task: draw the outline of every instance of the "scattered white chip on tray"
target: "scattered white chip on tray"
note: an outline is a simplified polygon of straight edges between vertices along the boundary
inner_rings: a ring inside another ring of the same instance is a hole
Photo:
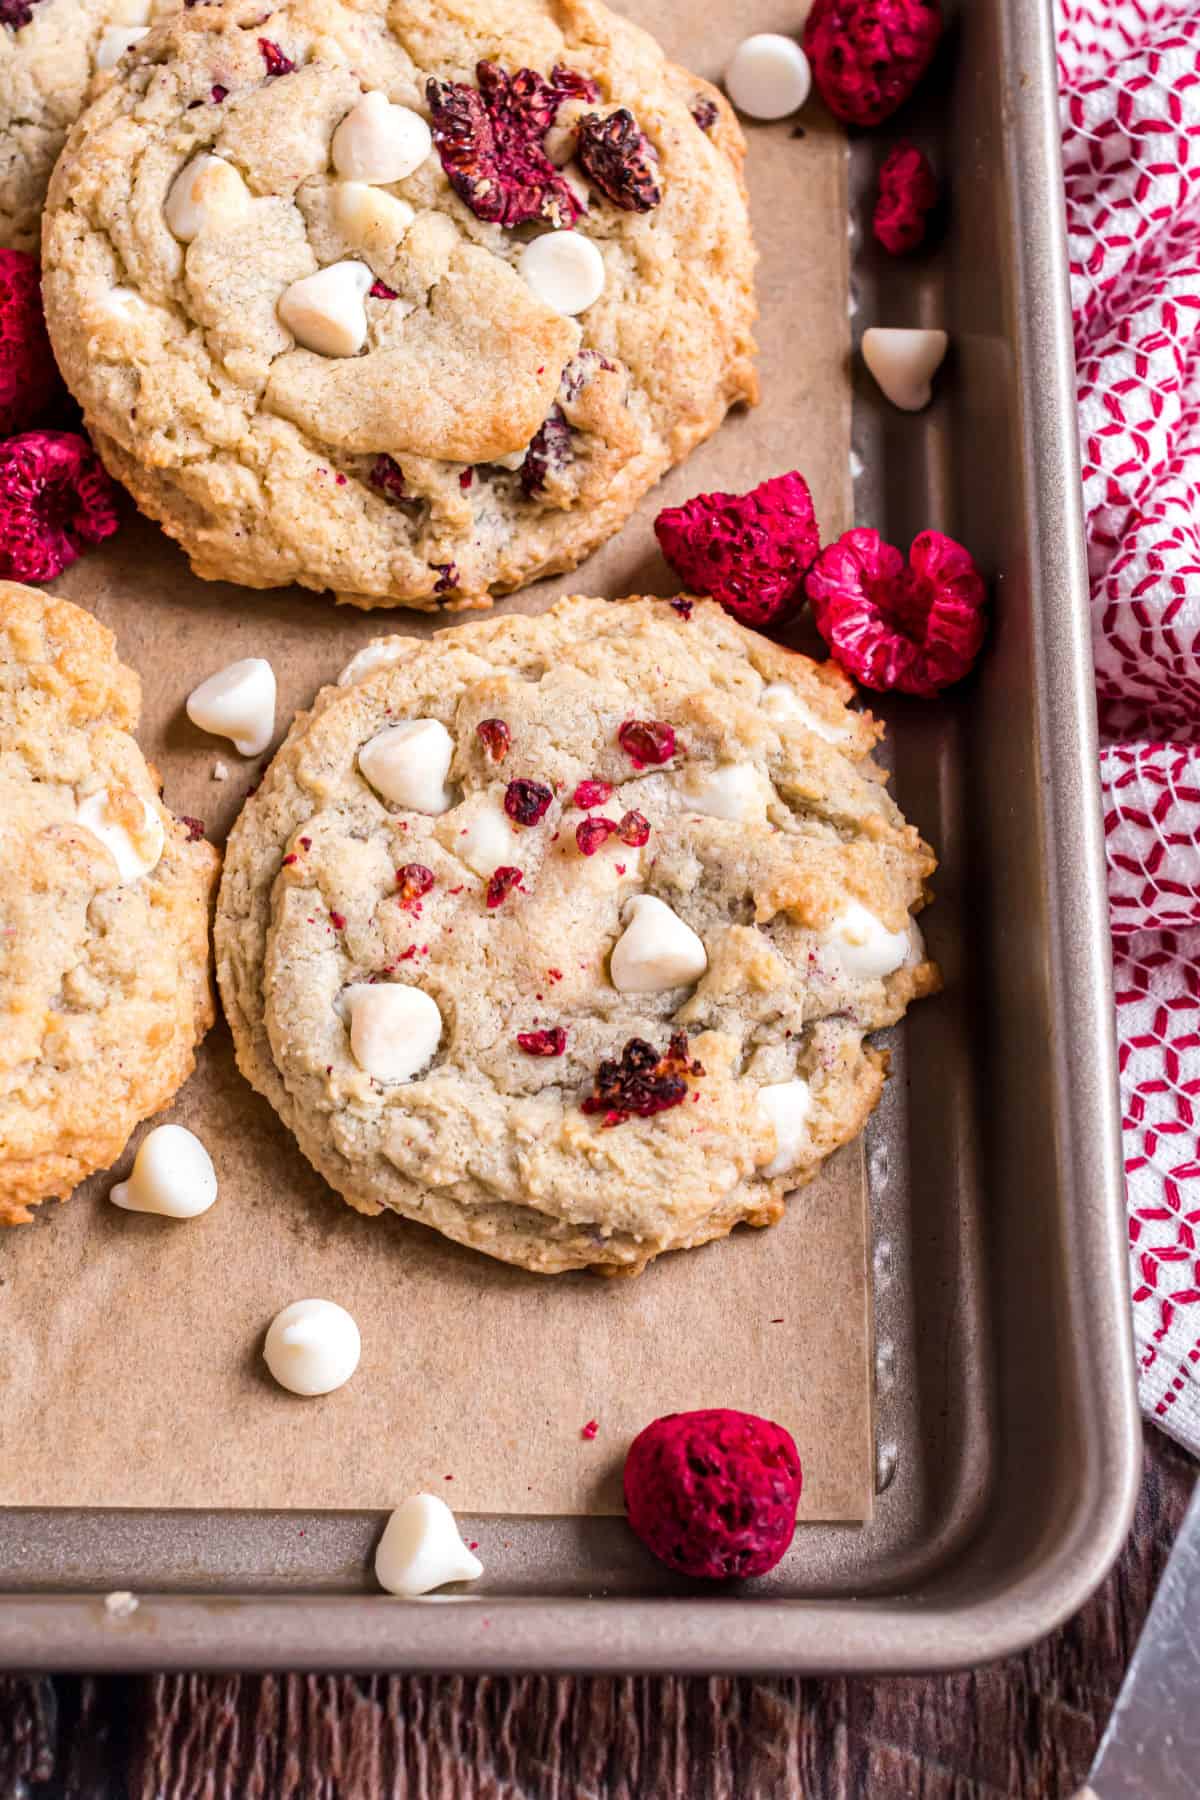
[[[398,635],[372,640],[355,654],[337,677],[337,685],[343,686],[354,685],[364,680],[381,668],[390,665],[411,652],[412,640]]]
[[[658,897],[637,894],[625,909],[625,929],[613,948],[609,972],[614,986],[621,992],[644,993],[659,992],[698,981],[707,968],[707,956],[701,938]]]
[[[188,697],[186,708],[189,719],[201,730],[231,739],[239,753],[248,756],[258,755],[268,746],[274,730],[276,695],[276,680],[271,664],[263,658],[246,658],[235,662],[206,679]]]
[[[353,259],[336,262],[287,286],[276,305],[279,318],[301,346],[316,353],[332,357],[354,356],[362,349],[368,331],[364,300],[374,278],[368,265]]]
[[[811,70],[805,52],[793,39],[779,34],[762,33],[746,38],[737,48],[726,72],[725,85],[730,98],[739,111],[760,120],[777,120],[796,112],[807,100],[811,87]]]
[[[144,25],[118,26],[107,28],[101,36],[96,49],[95,60],[97,69],[106,70],[114,67],[126,51],[148,34],[149,27]]]
[[[355,1319],[342,1306],[324,1299],[305,1299],[290,1304],[277,1314],[267,1331],[263,1355],[271,1374],[281,1386],[305,1398],[326,1394],[344,1385],[356,1371],[361,1353],[361,1338]]]
[[[822,935],[823,942],[835,949],[846,973],[866,979],[883,978],[898,969],[908,957],[911,941],[908,931],[892,932],[880,920],[858,901],[852,900],[845,905]]]
[[[238,170],[222,158],[203,152],[187,163],[173,181],[164,204],[164,218],[169,230],[180,241],[190,243],[207,225],[229,225],[248,209],[250,198],[249,191]]]
[[[862,346],[864,361],[885,397],[899,409],[912,412],[922,410],[932,399],[932,378],[944,359],[948,346],[947,332],[939,329],[870,327],[863,333]]]
[[[759,1172],[765,1177],[774,1178],[793,1168],[800,1159],[807,1140],[807,1123],[812,1107],[812,1095],[809,1083],[801,1077],[760,1088],[758,1095],[759,1113],[774,1127],[776,1143],[775,1155]]]
[[[706,769],[694,765],[686,771],[682,785],[682,792],[686,806],[691,810],[723,819],[741,821],[764,821],[772,790],[769,781],[752,763],[729,763]]]
[[[476,1581],[483,1573],[483,1564],[464,1544],[451,1509],[440,1497],[429,1494],[413,1495],[391,1514],[375,1553],[375,1573],[380,1584],[388,1593],[408,1598],[421,1596],[454,1581]]]
[[[125,789],[117,796],[109,790],[101,790],[80,802],[75,815],[77,823],[88,831],[107,849],[116,865],[122,883],[132,882],[151,871],[161,858],[165,843],[165,832],[157,810],[147,801]]]
[[[434,999],[420,988],[397,982],[354,983],[344,991],[343,1004],[349,1027],[351,1049],[359,1066],[378,1081],[399,1083],[409,1081],[431,1062],[441,1040],[442,1016]]]
[[[600,297],[605,287],[605,266],[600,252],[590,239],[575,231],[564,230],[545,233],[525,246],[518,260],[518,272],[535,295],[553,310],[568,316],[582,313]]]
[[[449,841],[448,848],[475,873],[484,878],[490,877],[497,868],[517,863],[518,836],[507,816],[499,805],[489,801],[469,811],[463,808],[464,823]]]
[[[361,181],[343,181],[336,186],[334,194],[334,216],[339,227],[346,236],[379,248],[394,251],[416,218],[415,210],[408,202]]]
[[[139,1606],[139,1601],[136,1595],[128,1590],[116,1590],[106,1595],[104,1604],[106,1613],[112,1618],[128,1618],[135,1614]]]
[[[207,1211],[217,1199],[218,1185],[214,1166],[205,1145],[190,1130],[176,1124],[165,1124],[152,1129],[139,1146],[129,1179],[112,1187],[109,1197],[113,1204],[127,1210],[180,1219],[195,1217]]]
[[[439,720],[422,717],[387,727],[369,740],[359,752],[358,763],[363,776],[382,798],[406,809],[434,815],[448,811],[454,797],[445,784],[454,750],[453,738]]]
[[[773,682],[764,687],[759,703],[761,711],[773,722],[797,722],[829,742],[842,742],[850,735],[851,727],[847,724],[832,724],[822,718],[798,695],[790,684],[785,682]]]
[[[419,114],[404,106],[391,103],[383,92],[377,90],[364,94],[335,130],[332,140],[332,161],[338,174],[351,180],[385,184],[400,181],[415,171],[429,155],[433,145],[429,126]]]

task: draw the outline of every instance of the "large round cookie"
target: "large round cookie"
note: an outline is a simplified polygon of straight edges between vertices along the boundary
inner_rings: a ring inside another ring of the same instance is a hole
[[[65,1198],[81,1179],[116,1160],[137,1123],[167,1104],[193,1067],[193,1049],[212,1021],[207,917],[218,864],[217,852],[162,806],[157,778],[132,738],[141,699],[137,677],[117,660],[112,634],[82,609],[23,586],[1,583],[0,605],[0,1225],[28,1222],[30,1207],[49,1197]]]
[[[44,247],[47,314],[57,355],[108,467],[186,549],[198,574],[263,587],[298,581],[363,606],[474,607],[543,573],[570,567],[619,528],[648,486],[718,426],[732,402],[754,398],[752,246],[740,171],[744,145],[732,111],[712,87],[666,61],[652,39],[593,0],[485,0],[467,9],[448,0],[287,0],[270,12],[248,1],[195,7],[145,38],[74,131],[51,188]],[[572,249],[603,270],[604,292],[578,317],[563,315],[522,274],[531,240],[569,224],[580,206]],[[382,96],[433,123],[439,144],[402,180],[347,181],[338,169],[382,171],[390,153],[377,133],[395,128]],[[203,166],[199,205],[172,234],[165,211],[180,173],[211,152],[222,164]],[[332,290],[293,287],[336,265]],[[367,93],[386,116],[381,126],[360,109]]]
[[[541,617],[507,617],[445,631],[430,641],[387,639],[299,719],[233,829],[215,927],[219,981],[243,1072],[270,1100],[329,1183],[364,1213],[390,1208],[489,1254],[546,1273],[582,1266],[637,1272],[655,1255],[779,1218],[784,1196],[861,1128],[881,1090],[885,1059],[863,1040],[937,983],[910,915],[923,904],[934,858],[891,801],[871,753],[880,727],[847,707],[849,680],[740,627],[713,604],[571,599]],[[370,1008],[403,1008],[418,1055],[431,1017],[441,1040],[408,1080],[373,1077],[379,1042],[357,1036],[363,992]]]

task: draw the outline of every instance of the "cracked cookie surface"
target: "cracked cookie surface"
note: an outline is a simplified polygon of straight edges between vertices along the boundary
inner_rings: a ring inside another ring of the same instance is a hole
[[[298,719],[230,836],[216,925],[218,977],[243,1073],[272,1102],[317,1170],[360,1211],[393,1210],[493,1256],[545,1273],[580,1267],[635,1273],[657,1254],[778,1220],[787,1194],[860,1130],[881,1092],[885,1058],[863,1040],[938,984],[912,916],[924,903],[934,857],[899,813],[870,754],[881,730],[866,713],[848,710],[849,680],[740,627],[713,604],[570,599],[540,617],[501,617],[419,639],[383,639]]]
[[[476,5],[286,0],[268,15],[255,5],[197,6],[154,29],[79,123],[56,170],[43,246],[47,316],[57,356],[108,467],[188,553],[198,574],[263,587],[297,581],[362,606],[475,607],[540,575],[570,567],[619,528],[652,482],[717,428],[731,404],[754,399],[752,242],[740,169],[745,145],[728,104],[707,84],[668,62],[649,36],[592,0],[482,0]],[[389,154],[424,131],[430,149],[406,175],[387,181]],[[566,262],[526,253],[555,231],[566,243]],[[196,178],[192,212],[179,203],[183,173]]]

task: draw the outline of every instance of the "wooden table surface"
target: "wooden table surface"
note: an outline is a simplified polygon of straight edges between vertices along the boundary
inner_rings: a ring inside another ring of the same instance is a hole
[[[1196,1471],[1191,1459],[1152,1430],[1136,1526],[1119,1566],[1095,1598],[1062,1631],[1021,1657],[964,1674],[924,1680],[677,1679],[376,1677],[0,1677],[0,1800],[779,1800],[796,1795],[808,1800],[995,1800],[1067,1800],[1085,1776],[1190,1495]]]

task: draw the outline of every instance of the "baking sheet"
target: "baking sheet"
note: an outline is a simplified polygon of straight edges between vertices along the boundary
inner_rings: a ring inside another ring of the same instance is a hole
[[[803,1518],[858,1520],[869,1516],[873,1486],[865,1190],[859,1147],[842,1152],[775,1229],[658,1262],[638,1282],[535,1278],[474,1256],[400,1221],[359,1219],[327,1192],[268,1108],[237,1076],[227,1033],[219,1023],[172,1113],[210,1146],[222,1195],[208,1216],[184,1226],[117,1212],[103,1198],[116,1175],[96,1178],[65,1208],[47,1207],[35,1225],[0,1238],[0,1505],[377,1508],[422,1485],[470,1511],[538,1514],[618,1511],[620,1458],[630,1435],[656,1413],[709,1403],[741,1406],[777,1417],[794,1431],[806,1466]],[[808,474],[826,536],[849,522],[848,260],[843,140],[806,115],[803,138],[782,127],[752,130],[749,175],[760,250],[762,407],[735,419],[650,497],[626,532],[577,574],[502,603],[506,609],[538,610],[563,591],[671,591],[649,527],[657,508],[703,488],[737,488],[794,465]],[[268,654],[280,679],[279,728],[365,641],[383,631],[438,628],[402,612],[361,616],[301,592],[254,593],[198,582],[153,526],[136,519],[56,585],[111,624],[145,687],[141,742],[160,770],[173,809],[201,818],[220,842],[260,767],[190,727],[182,703],[197,680],[236,656]],[[363,1365],[345,1390],[315,1403],[284,1396],[260,1370],[261,1331],[280,1305],[311,1293],[348,1305],[363,1329]],[[628,9],[685,62],[714,34],[699,6],[642,0]],[[795,29],[795,16],[762,5],[721,30]],[[591,1418],[600,1422],[594,1442],[580,1436]]]

